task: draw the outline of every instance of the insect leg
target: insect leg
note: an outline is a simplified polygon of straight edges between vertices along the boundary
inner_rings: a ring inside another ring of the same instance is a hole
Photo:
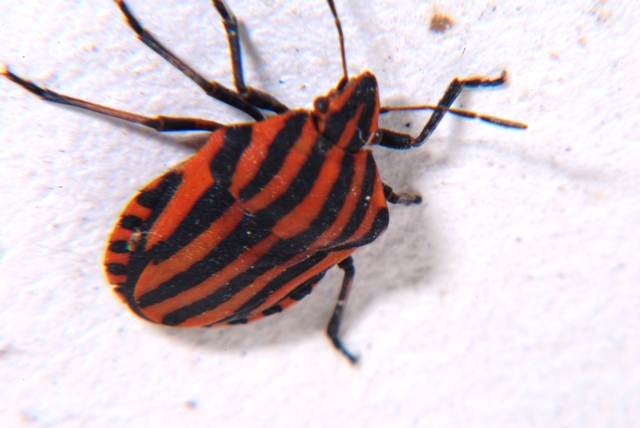
[[[338,337],[339,326],[343,316],[346,303],[351,287],[355,273],[353,258],[350,256],[338,263],[338,267],[344,271],[344,276],[339,296],[334,311],[327,328],[327,333],[336,348],[342,352],[352,363],[356,363],[358,358],[348,351],[343,345],[341,341]]]
[[[462,79],[456,78],[451,82],[428,121],[417,138],[414,138],[407,134],[400,133],[385,129],[381,129],[382,139],[378,145],[395,149],[407,149],[421,146],[435,130],[444,116],[448,109],[453,103],[461,92],[463,88],[489,87],[502,85],[506,80],[506,72],[503,72],[498,78],[490,79],[479,77],[474,77]],[[442,106],[442,110],[437,108]]]
[[[123,0],[116,0],[119,7],[126,18],[128,24],[138,36],[143,43],[188,77],[201,88],[208,95],[242,111],[257,121],[263,120],[264,116],[258,109],[243,99],[241,95],[214,81],[208,81],[176,56],[165,47],[153,36],[148,31],[144,29],[140,23],[132,14]]]
[[[283,104],[270,94],[251,87],[246,85],[244,81],[241,51],[238,28],[238,20],[225,4],[223,0],[213,0],[212,3],[221,16],[227,35],[231,56],[231,62],[234,79],[234,84],[241,98],[253,106],[278,113],[282,113],[288,111],[288,107]]]
[[[401,204],[406,205],[417,204],[421,203],[422,199],[421,195],[414,195],[406,193],[402,193],[396,194],[390,186],[384,183],[383,184],[383,190],[385,197],[387,201],[393,204]]]
[[[225,125],[216,122],[195,118],[171,117],[162,116],[148,117],[100,105],[64,95],[39,86],[14,74],[6,68],[0,71],[0,73],[32,93],[47,101],[80,108],[141,125],[152,128],[159,132],[182,131],[213,131]]]

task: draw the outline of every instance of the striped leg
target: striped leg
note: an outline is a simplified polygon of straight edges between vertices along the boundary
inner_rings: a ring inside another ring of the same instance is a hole
[[[393,204],[401,204],[406,205],[417,204],[421,203],[422,199],[421,195],[414,195],[406,193],[402,193],[396,194],[390,186],[384,183],[383,184],[383,189],[385,197],[387,201]]]
[[[214,81],[208,81],[160,43],[156,38],[147,31],[133,15],[130,11],[124,0],[116,0],[129,25],[143,43],[196,83],[208,95],[242,111],[257,121],[263,120],[264,116],[252,102],[249,96],[245,96],[250,92],[243,95],[231,90],[223,85]],[[237,38],[237,22],[233,16],[228,13],[221,1],[214,1],[214,5],[221,14],[226,27],[232,53],[231,57],[236,85],[239,89],[245,85],[242,78],[242,69],[240,61],[240,50]],[[288,110],[285,106],[270,96],[261,97],[257,96],[260,101],[258,107],[279,112]],[[232,38],[233,25],[228,24],[227,18],[236,24],[235,31],[235,47]]]
[[[414,138],[410,135],[381,128],[382,138],[379,144],[381,146],[396,149],[408,149],[421,146],[435,130],[444,116],[448,109],[453,103],[464,88],[490,87],[502,85],[506,80],[506,72],[503,72],[498,78],[492,79],[487,79],[479,77],[461,79],[455,78],[449,85],[445,93],[440,100],[437,106],[444,109],[435,109],[430,118],[418,137]],[[403,110],[401,108],[386,108],[382,107],[381,111]],[[501,124],[512,128],[513,124]],[[500,122],[495,124],[501,125]]]
[[[345,49],[344,42],[344,38],[340,20],[333,0],[327,0],[329,6],[332,14],[334,18],[334,23],[338,32],[340,46],[342,67],[343,71],[343,76],[339,84],[338,83],[338,88],[343,88],[346,84],[348,80],[348,73],[347,69]]]
[[[47,101],[60,104],[76,107],[145,126],[154,129],[159,132],[186,131],[213,131],[225,125],[216,122],[197,118],[171,117],[164,116],[148,117],[125,111],[115,109],[64,95],[39,86],[14,74],[6,68],[0,71],[0,75],[3,75],[32,93]]]
[[[213,5],[222,17],[231,53],[231,60],[235,86],[242,99],[246,101],[253,106],[278,113],[288,112],[288,108],[274,97],[269,94],[246,85],[244,81],[241,52],[241,48],[239,39],[238,24],[237,18],[226,6],[222,0],[213,0]]]
[[[327,333],[336,348],[342,352],[354,365],[358,359],[358,357],[349,352],[344,346],[338,336],[339,327],[343,316],[345,307],[351,287],[355,273],[353,258],[350,256],[338,263],[338,267],[344,271],[343,283],[340,292],[334,311],[327,328]]]
[[[231,321],[227,321],[229,325],[240,324],[245,324],[273,314],[279,313],[301,300],[312,292],[313,289],[324,276],[326,272],[326,270],[301,284],[297,287],[283,299],[280,302],[261,312],[251,316],[237,319]]]

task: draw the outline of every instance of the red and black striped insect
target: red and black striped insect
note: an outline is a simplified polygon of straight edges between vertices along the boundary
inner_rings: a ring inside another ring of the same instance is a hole
[[[229,41],[235,90],[203,78],[146,31],[121,0],[115,1],[141,41],[200,86],[207,94],[249,115],[255,122],[227,125],[203,119],[165,116],[146,117],[79,100],[52,91],[21,78],[5,68],[3,75],[45,100],[89,110],[162,131],[209,131],[213,134],[198,153],[144,187],[125,208],[110,237],[104,261],[108,279],[131,309],[144,319],[165,325],[184,327],[245,323],[280,311],[307,296],[330,268],[336,265],[345,272],[340,293],[326,332],[336,347],[354,363],[357,358],[345,349],[337,335],[355,271],[351,253],[372,242],[384,232],[390,219],[386,203],[419,204],[421,197],[397,192],[381,181],[371,150],[366,147],[376,145],[396,149],[419,148],[434,131],[446,112],[513,128],[526,128],[523,124],[450,107],[463,88],[497,86],[505,82],[505,73],[494,79],[475,78],[453,79],[437,106],[380,107],[376,76],[366,71],[356,77],[348,78],[342,29],[333,0],[327,0],[339,34],[343,75],[335,89],[316,99],[312,110],[288,108],[274,97],[244,84],[237,20],[222,0],[212,0],[221,17]],[[391,110],[433,109],[432,115],[417,138],[378,127],[378,116]]]

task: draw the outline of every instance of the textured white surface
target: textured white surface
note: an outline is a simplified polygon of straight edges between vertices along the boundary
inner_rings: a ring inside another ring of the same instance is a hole
[[[250,325],[208,330],[169,330],[145,323],[130,313],[108,289],[101,266],[105,241],[122,208],[140,187],[191,153],[178,143],[202,139],[197,135],[164,135],[40,101],[4,78],[0,80],[0,425],[66,427],[218,426],[231,427],[548,426],[640,426],[640,135],[639,76],[640,8],[632,1],[438,1],[437,7],[457,22],[445,35],[428,32],[433,3],[380,0],[336,0],[345,32],[350,73],[371,69],[378,77],[383,104],[435,102],[453,77],[510,71],[510,83],[502,89],[466,91],[458,105],[530,123],[529,131],[519,132],[449,117],[423,148],[409,152],[375,151],[381,175],[394,189],[420,191],[427,203],[416,207],[391,207],[391,227],[380,240],[356,253],[357,278],[341,332],[347,346],[363,357],[354,368],[328,344],[324,332],[342,276],[333,270],[311,296],[284,313]],[[13,71],[63,93],[139,113],[196,116],[230,123],[247,118],[202,95],[193,84],[137,42],[112,1],[32,0],[0,3],[0,61],[11,65]],[[277,96],[289,106],[309,107],[314,97],[328,91],[340,77],[339,51],[330,13],[323,0],[227,0],[242,21],[251,44],[244,47],[248,82]],[[134,13],[167,45],[207,77],[231,84],[226,42],[218,17],[207,0],[129,0]],[[417,133],[426,114],[398,114],[382,119],[385,126]]]

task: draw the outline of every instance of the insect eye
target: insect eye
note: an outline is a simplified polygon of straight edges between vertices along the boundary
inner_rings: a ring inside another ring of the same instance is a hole
[[[321,113],[326,114],[328,111],[329,107],[329,103],[327,98],[323,97],[320,97],[315,99],[314,104],[314,109],[320,112]]]

